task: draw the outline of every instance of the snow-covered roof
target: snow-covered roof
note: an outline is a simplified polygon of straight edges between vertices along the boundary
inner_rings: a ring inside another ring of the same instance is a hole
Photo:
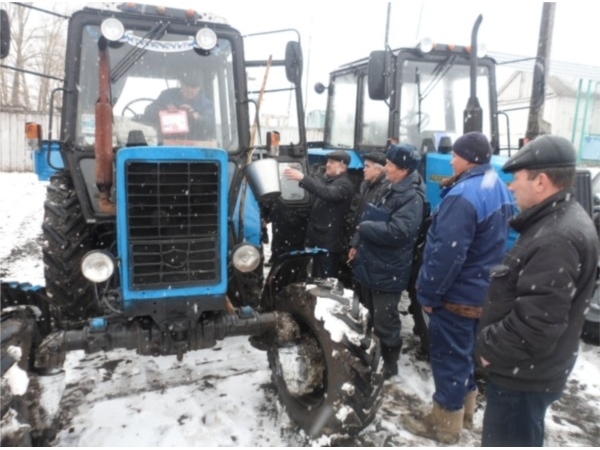
[[[600,81],[600,67],[567,62],[556,61],[551,59],[547,72],[554,76],[564,79],[579,79],[595,81]],[[498,64],[519,70],[526,71],[533,71],[534,57],[530,57],[519,55],[497,52],[489,52],[489,56],[495,59]]]

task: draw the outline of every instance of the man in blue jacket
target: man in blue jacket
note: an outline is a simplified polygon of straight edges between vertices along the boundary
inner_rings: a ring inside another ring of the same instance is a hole
[[[480,132],[470,132],[457,139],[452,148],[452,164],[454,175],[443,186],[442,201],[432,215],[432,223],[428,231],[423,262],[417,282],[417,299],[430,317],[429,330],[431,341],[431,364],[435,386],[432,411],[423,417],[407,416],[405,426],[410,432],[447,444],[457,444],[462,426],[471,427],[477,390],[474,378],[474,351],[477,327],[490,280],[490,269],[501,261],[505,253],[509,227],[508,223],[514,212],[514,201],[507,187],[489,164],[492,151],[488,139]]]
[[[412,267],[413,251],[420,226],[422,222],[425,198],[425,185],[417,170],[421,158],[416,148],[409,144],[392,145],[387,153],[386,170],[387,185],[376,200],[365,208],[349,256],[353,261],[353,276],[356,282],[360,300],[369,310],[372,324],[381,344],[384,363],[384,375],[386,379],[399,373],[397,365],[402,343],[400,334],[401,328],[398,306],[402,291],[407,289]]]

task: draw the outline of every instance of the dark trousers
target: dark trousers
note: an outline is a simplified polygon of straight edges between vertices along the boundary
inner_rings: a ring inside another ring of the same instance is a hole
[[[401,323],[398,308],[401,292],[386,292],[374,290],[356,283],[360,301],[369,311],[369,326],[374,328],[375,334],[380,340],[381,344],[389,349],[400,347],[403,343],[400,335],[401,329]]]
[[[540,447],[544,446],[544,419],[548,406],[560,397],[562,393],[530,392],[516,391],[498,386],[488,379],[486,392],[487,403],[484,415],[482,435],[482,446],[505,447],[515,446],[520,447],[533,446]]]
[[[454,411],[462,409],[467,392],[475,390],[476,386],[474,375],[474,350],[478,320],[459,316],[443,308],[436,308],[430,315],[429,330],[431,342],[431,367],[435,385],[434,400],[447,410]]]
[[[327,277],[337,278],[340,258],[340,253],[329,252],[327,253],[320,253],[316,254],[313,258],[312,277],[317,278],[329,278]]]

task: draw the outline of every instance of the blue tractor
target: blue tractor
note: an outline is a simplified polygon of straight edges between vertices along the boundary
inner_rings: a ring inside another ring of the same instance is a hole
[[[45,286],[37,289],[14,283],[2,282],[2,374],[19,365],[40,388],[21,394],[2,388],[2,445],[44,444],[54,431],[56,407],[51,411],[40,402],[47,385],[59,390],[65,353],[74,350],[96,352],[125,347],[147,356],[175,355],[210,348],[227,336],[246,335],[266,353],[275,387],[292,420],[310,434],[359,432],[373,419],[381,402],[382,368],[378,341],[367,327],[366,312],[336,282],[309,278],[312,252],[298,251],[281,258],[267,273],[264,269],[261,216],[265,206],[276,199],[292,209],[310,207],[311,197],[296,184],[281,178],[284,169],[291,165],[306,171],[308,163],[301,90],[302,52],[299,36],[293,29],[243,36],[219,16],[169,8],[126,3],[117,7],[81,9],[69,17],[63,86],[54,92],[50,112],[60,103],[60,132],[57,139],[41,140],[40,125],[27,126],[40,179],[49,180],[43,225]],[[202,101],[187,100],[186,85],[196,90]],[[329,329],[344,329],[344,339],[332,338]],[[263,128],[277,129],[262,143]],[[183,96],[183,101],[164,100],[164,95]]]

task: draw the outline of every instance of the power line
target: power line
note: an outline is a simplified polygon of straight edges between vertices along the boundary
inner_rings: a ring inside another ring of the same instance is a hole
[[[33,6],[29,4],[17,2],[13,2],[14,5],[16,5],[34,10],[66,19],[69,19],[70,17],[48,10]]]

